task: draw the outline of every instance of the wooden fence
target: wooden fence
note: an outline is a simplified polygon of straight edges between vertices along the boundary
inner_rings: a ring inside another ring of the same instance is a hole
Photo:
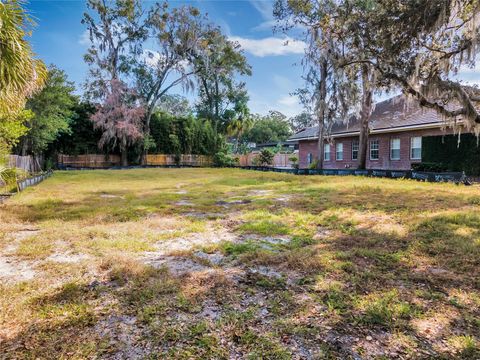
[[[115,166],[119,166],[121,163],[121,159],[119,155],[107,155],[97,154],[75,155],[69,155],[59,154],[57,159],[59,168],[65,167],[78,168],[107,168]]]
[[[201,155],[180,155],[180,157],[174,155],[162,154],[147,154],[144,159],[144,165],[151,166],[172,166],[176,165],[185,166],[204,167],[208,167],[213,165],[213,159],[211,156]]]
[[[101,155],[97,154],[77,155],[76,156],[59,154],[58,157],[58,166],[62,168],[108,168],[122,165],[120,155]],[[142,165],[151,166],[174,166],[178,165],[183,166],[208,167],[213,165],[213,157],[202,155],[181,155],[178,159],[175,155],[159,154],[150,154],[145,157]]]
[[[292,168],[292,162],[288,159],[296,154],[291,154],[277,153],[274,157],[271,167],[278,168]],[[254,159],[258,156],[257,152],[247,154],[238,156],[239,162],[239,166],[255,166],[255,162]]]
[[[30,173],[37,173],[42,171],[42,167],[43,159],[40,157],[34,156],[30,156],[8,155],[8,166],[12,168],[17,168],[22,169]]]

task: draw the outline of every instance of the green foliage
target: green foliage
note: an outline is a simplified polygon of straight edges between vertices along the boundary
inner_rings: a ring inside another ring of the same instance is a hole
[[[466,174],[476,176],[480,175],[480,148],[478,145],[476,136],[472,134],[464,134],[460,136],[460,143],[457,135],[453,135],[422,137],[422,154],[423,166],[434,163],[439,165],[437,169],[435,165],[429,166],[431,170],[426,171],[465,171]]]
[[[46,158],[53,156],[57,152],[71,155],[75,155],[93,153],[99,153],[98,145],[101,135],[101,131],[93,129],[93,123],[90,119],[91,115],[95,112],[95,108],[92,104],[84,102],[86,103],[77,103],[72,109],[73,114],[70,120],[70,131],[59,133],[55,141],[50,144],[46,152]]]
[[[0,164],[0,189],[3,187],[7,188],[11,187],[15,184],[16,178],[16,172],[15,168],[10,168]]]
[[[269,115],[257,117],[251,129],[244,134],[243,139],[246,142],[253,142],[259,144],[269,142],[278,142],[285,141],[291,134],[290,126],[286,118],[286,116],[276,111],[270,111]]]
[[[313,160],[311,164],[308,167],[308,169],[315,170],[313,169],[317,169],[318,165],[318,160],[316,159],[314,160]]]
[[[2,118],[13,115],[21,111],[24,105],[26,98],[42,87],[46,76],[46,70],[43,62],[34,58],[34,54],[30,45],[26,38],[30,34],[30,30],[34,22],[22,6],[23,1],[2,1],[0,4],[0,53],[1,57],[0,66],[0,118]]]
[[[412,164],[412,169],[417,171],[436,172],[441,172],[448,171],[448,167],[444,164],[443,163],[431,162],[424,162],[420,163]]]
[[[19,139],[28,132],[28,128],[24,125],[28,121],[33,117],[33,113],[29,110],[25,110],[14,114],[12,114],[0,119],[0,156],[6,155],[10,152],[11,148],[18,144]]]
[[[264,149],[262,149],[259,154],[255,159],[257,160],[257,164],[261,166],[267,166],[272,164],[273,162],[274,157],[274,153],[270,150],[266,148]]]
[[[215,132],[210,121],[197,118],[192,116],[182,117],[177,117],[161,112],[157,112],[153,114],[151,121],[151,137],[155,145],[155,150],[157,153],[170,154],[189,154],[212,155],[216,154],[222,143],[222,137]]]
[[[251,68],[247,61],[239,44],[229,40],[227,36],[221,33],[220,29],[210,24],[205,27],[203,36],[203,40],[200,44],[195,55],[193,64],[199,85],[199,100],[197,103],[197,113],[201,116],[213,121],[214,127],[218,129],[225,118],[226,111],[234,108],[238,103],[247,102],[248,98],[247,91],[244,83],[235,81],[235,77],[239,75],[251,75]]]
[[[289,157],[288,160],[292,163],[292,167],[296,169],[300,168],[299,167],[299,158],[295,155],[293,155]]]
[[[71,110],[78,100],[73,94],[75,89],[73,83],[68,81],[66,73],[52,65],[49,68],[47,80],[44,89],[27,101],[26,108],[32,111],[33,117],[25,122],[28,129],[28,133],[22,137],[18,149],[23,154],[38,154],[47,149],[48,145],[56,139],[59,133],[68,133],[70,130],[70,122],[75,113]]]
[[[291,127],[294,132],[297,132],[305,128],[310,127],[315,125],[315,120],[310,114],[306,112],[303,112],[293,117],[288,120]]]
[[[158,110],[162,112],[170,114],[176,117],[187,117],[193,113],[193,111],[189,103],[188,99],[180,95],[176,94],[171,95],[169,94],[164,94],[156,104]]]
[[[231,167],[237,165],[238,165],[238,158],[226,153],[225,151],[220,151],[215,154],[213,159],[214,163],[214,166],[219,167]]]

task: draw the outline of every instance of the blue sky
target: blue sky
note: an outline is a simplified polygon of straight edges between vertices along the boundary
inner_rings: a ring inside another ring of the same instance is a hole
[[[252,67],[253,75],[242,79],[246,82],[250,97],[250,107],[253,112],[264,114],[271,110],[277,110],[289,116],[293,116],[303,110],[295,97],[290,96],[291,92],[303,85],[301,78],[302,69],[300,65],[303,49],[301,42],[290,42],[285,47],[285,35],[273,33],[272,1],[253,0],[237,1],[169,1],[172,7],[179,6],[188,3],[197,7],[203,12],[208,14],[211,21],[219,25],[231,39],[239,42],[244,49],[247,58]],[[81,23],[83,13],[87,10],[84,0],[65,0],[61,1],[39,0],[31,0],[27,5],[28,10],[36,18],[37,24],[31,39],[35,52],[48,64],[52,63],[66,71],[70,79],[74,81],[80,92],[87,73],[87,67],[83,61],[83,55],[86,51],[85,28]],[[480,65],[473,69],[466,69],[460,73],[460,78],[471,83],[480,84]],[[154,1],[144,1],[146,7]],[[381,94],[378,99],[386,98]],[[187,96],[192,99],[193,94]]]
[[[285,35],[272,33],[272,1],[191,1],[190,3],[209,15],[210,20],[219,25],[228,36],[241,43],[248,61],[252,67],[253,75],[242,79],[246,82],[250,97],[250,107],[252,111],[264,114],[271,110],[277,110],[289,116],[299,113],[302,110],[295,97],[291,97],[290,93],[302,85],[300,62],[303,50],[301,43],[291,42],[285,47]],[[27,3],[27,8],[37,21],[31,40],[35,53],[48,64],[52,63],[67,72],[69,79],[74,81],[80,93],[88,68],[83,61],[83,55],[88,47],[84,37],[85,28],[81,23],[82,16],[86,9],[85,1],[76,0],[62,1],[34,0]],[[181,6],[186,2],[170,1],[171,6]],[[145,1],[146,6],[154,2]]]

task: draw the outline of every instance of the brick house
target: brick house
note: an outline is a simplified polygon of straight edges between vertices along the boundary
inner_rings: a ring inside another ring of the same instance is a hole
[[[371,169],[394,170],[411,170],[411,165],[422,161],[422,136],[440,136],[445,134],[444,127],[445,123],[434,110],[423,108],[412,103],[407,106],[403,96],[400,95],[376,104],[370,123],[370,133],[368,141],[366,168]],[[329,139],[325,141],[324,168],[331,169],[358,168],[358,153],[359,125],[354,117],[348,124],[338,123],[333,125],[330,134]],[[302,130],[291,137],[288,141],[299,141],[299,168],[308,168],[310,164],[316,160],[318,156],[317,144],[318,134],[318,127],[313,127]]]

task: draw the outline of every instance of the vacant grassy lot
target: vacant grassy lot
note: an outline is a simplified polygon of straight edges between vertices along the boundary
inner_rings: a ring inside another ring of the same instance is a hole
[[[421,359],[480,358],[480,188],[406,181],[352,177],[308,177],[237,170],[194,169],[147,169],[122,171],[58,172],[50,179],[0,204],[0,358],[93,358],[308,359]]]

